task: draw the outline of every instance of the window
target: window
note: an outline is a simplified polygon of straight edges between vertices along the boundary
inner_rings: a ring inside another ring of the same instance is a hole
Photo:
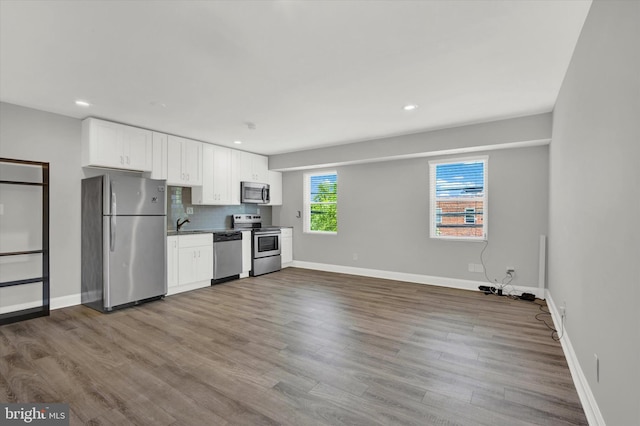
[[[430,229],[430,236],[434,238],[483,240],[487,238],[487,166],[488,156],[463,159],[430,161],[430,206],[431,210]]]
[[[337,172],[333,171],[326,171],[317,173],[308,173],[304,174],[304,232],[314,233],[337,234]]]
[[[474,224],[476,223],[475,212],[475,208],[471,207],[473,208],[465,208],[465,224]]]

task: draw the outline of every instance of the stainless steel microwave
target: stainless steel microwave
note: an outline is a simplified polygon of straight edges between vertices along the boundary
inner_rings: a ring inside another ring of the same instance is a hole
[[[270,199],[270,187],[268,184],[252,182],[241,182],[241,203],[253,203],[264,204],[269,203]]]

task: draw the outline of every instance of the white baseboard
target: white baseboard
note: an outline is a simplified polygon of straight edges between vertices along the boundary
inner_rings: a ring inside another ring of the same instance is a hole
[[[595,399],[585,375],[581,367],[566,330],[564,330],[560,341],[580,400],[586,415],[589,425],[594,426],[605,426],[606,424]],[[546,289],[546,299],[556,330],[561,331],[562,325],[561,316],[551,296],[550,292]]]
[[[476,281],[398,272],[353,267],[301,261],[294,261],[292,266],[307,269],[348,274],[416,283],[470,290],[477,290],[479,285],[488,285],[483,281]],[[606,426],[606,424],[572,346],[568,335],[565,330],[561,343],[576,389],[590,426]],[[561,318],[548,290],[531,286],[514,286],[516,291],[534,293],[538,299],[546,299],[556,329],[561,330]]]
[[[348,274],[401,281],[461,289],[478,291],[478,286],[489,284],[485,281],[467,280],[407,273],[345,266],[293,260],[292,266],[307,269]],[[545,295],[544,289],[539,288],[536,286],[509,286],[514,288],[517,293],[527,292],[534,294],[537,298],[544,299]]]
[[[204,288],[211,286],[211,280],[205,281],[200,281],[183,285],[175,286],[168,287],[167,296],[175,295],[180,293],[197,289]]]
[[[74,294],[76,295],[71,295],[52,298],[50,300],[50,309],[53,310],[62,308],[81,304],[81,294]],[[41,307],[43,303],[40,301],[35,301],[18,304],[16,304],[4,307],[0,307],[0,314],[19,311],[32,308]]]
[[[51,299],[51,303],[50,308],[53,310],[81,304],[81,294],[76,294],[74,295],[64,296]]]

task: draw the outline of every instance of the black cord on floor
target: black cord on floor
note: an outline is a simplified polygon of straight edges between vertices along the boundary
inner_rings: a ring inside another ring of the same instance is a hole
[[[544,323],[546,327],[552,331],[551,338],[555,341],[560,341],[564,335],[559,335],[558,331],[553,327],[549,325],[545,319],[540,317],[546,315],[551,316],[551,313],[547,310],[544,309],[546,305],[544,305],[535,301],[534,303],[538,305],[541,312],[535,315],[536,320],[540,321]],[[562,320],[562,328],[564,332],[564,317]]]

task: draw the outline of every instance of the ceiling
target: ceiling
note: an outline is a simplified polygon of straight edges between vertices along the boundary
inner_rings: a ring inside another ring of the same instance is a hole
[[[18,1],[0,0],[0,100],[78,118],[93,116],[267,155],[551,111],[591,2],[578,0],[534,1],[390,1]],[[92,104],[83,108],[74,103],[79,98]],[[411,112],[403,109],[406,103],[420,106]]]

